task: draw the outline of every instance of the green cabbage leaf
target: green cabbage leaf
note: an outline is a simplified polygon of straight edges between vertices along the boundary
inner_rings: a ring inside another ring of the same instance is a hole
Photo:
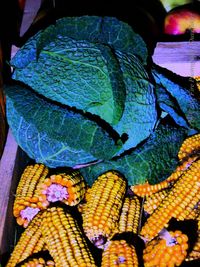
[[[112,158],[121,147],[122,143],[118,135],[113,131],[112,136],[102,127],[82,114],[73,111],[66,108],[47,101],[39,96],[31,90],[20,85],[6,86],[7,106],[7,114],[8,122],[19,145],[29,156],[37,161],[45,164],[50,167],[56,167],[65,166],[72,167],[78,164],[82,164],[99,160]]]

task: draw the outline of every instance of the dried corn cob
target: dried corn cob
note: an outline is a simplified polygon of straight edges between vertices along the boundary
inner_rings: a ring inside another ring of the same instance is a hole
[[[48,173],[48,168],[46,167],[42,164],[34,164],[36,165],[31,165],[26,167],[20,179],[16,192],[14,204],[13,209],[13,214],[17,219],[17,223],[20,225],[24,225],[22,226],[27,227],[29,223],[36,214],[42,209],[46,208],[47,204],[47,202],[40,203],[39,200],[38,189],[38,185],[44,181]]]
[[[85,189],[86,185],[83,177],[80,173],[79,171],[72,171],[64,173],[55,175],[51,175],[50,178],[45,179],[43,183],[41,184],[40,185],[40,198],[41,202],[49,202],[47,203],[53,202],[60,201],[68,205],[73,206],[78,204],[83,198],[85,193]]]
[[[200,215],[196,218],[198,227],[197,232],[197,239],[192,250],[189,254],[186,259],[186,261],[199,260],[200,260]]]
[[[165,189],[160,191],[159,191],[149,196],[147,196],[144,202],[144,203],[143,207],[145,212],[149,214],[152,214],[154,210],[158,207],[165,197],[167,197],[169,189]]]
[[[152,185],[147,182],[143,184],[139,184],[137,185],[131,186],[131,190],[138,196],[142,197],[149,196],[159,191],[168,187],[169,187],[169,182],[166,180],[163,181],[157,184],[153,185]]]
[[[192,197],[191,202],[186,206],[184,210],[180,210],[183,209],[180,207],[178,208],[181,212],[174,215],[173,217],[177,219],[178,221],[189,220],[193,220],[197,218],[199,214],[199,210],[200,200],[199,196],[200,194],[200,188],[199,191],[196,195]]]
[[[147,182],[144,184],[140,184],[132,186],[131,185],[131,189],[134,193],[135,194],[141,197],[147,197],[160,191],[171,187],[176,180],[182,175],[184,171],[188,169],[189,167],[198,157],[197,155],[194,155],[181,162],[181,164],[177,166],[177,167],[173,173],[166,179],[157,184],[152,185]]]
[[[119,266],[124,267],[139,267],[138,260],[135,248],[133,245],[129,245],[125,240],[111,240],[110,242],[109,240],[103,252],[102,256],[102,260],[101,267],[115,267]]]
[[[195,79],[198,90],[200,91],[200,76],[194,76],[193,78]]]
[[[38,213],[29,224],[28,226],[22,234],[12,253],[10,258],[6,266],[7,267],[15,267],[17,263],[18,263],[24,260],[31,255],[36,251],[35,247],[36,247],[38,243],[42,236],[42,233],[40,229],[42,218],[42,217],[41,213]],[[39,251],[39,249],[36,250]]]
[[[82,202],[79,202],[77,206],[78,210],[82,215],[84,211],[84,208],[86,204],[90,197],[90,192],[91,188],[87,186],[86,189],[84,197],[81,201]]]
[[[83,216],[83,228],[87,236],[94,245],[100,248],[106,243],[107,239],[111,238],[117,228],[121,209],[126,190],[127,183],[126,182],[122,175],[115,171],[109,171],[99,176],[92,186],[89,199],[86,204],[84,208]]]
[[[140,233],[145,239],[150,240],[154,238],[168,223],[171,218],[181,216],[181,214],[195,197],[196,194],[200,200],[200,171],[199,173],[200,165],[200,160],[197,160],[185,171],[170,190],[167,197],[165,198],[154,212],[155,213],[151,214],[142,228]]]
[[[163,267],[180,266],[181,264],[184,260],[186,256],[188,247],[188,237],[180,231],[176,230],[178,231],[172,232],[173,231],[167,232],[168,231],[163,232],[163,235],[158,237],[147,243],[146,247],[143,252],[143,256],[144,264],[145,267],[150,267],[154,266],[159,267]]]
[[[196,153],[200,152],[200,134],[196,134],[194,135],[189,137],[185,140],[181,146],[181,147],[178,154],[178,158],[181,160],[190,156],[190,155],[194,155]]]
[[[55,261],[55,265],[60,267],[62,266],[69,267],[67,266],[80,267],[91,267],[96,266],[92,255],[88,247],[85,239],[83,234],[80,229],[76,221],[69,212],[65,212],[63,208],[59,207],[51,207],[43,212],[43,219],[41,227],[41,230],[48,248],[49,252],[54,260]]]
[[[47,260],[43,258],[45,257],[40,257],[34,256],[35,257],[31,257],[21,263],[17,264],[17,266],[15,267],[54,267],[55,265],[54,261],[52,260],[47,259]]]
[[[124,200],[121,213],[120,216],[118,226],[118,233],[131,232],[132,232],[136,234],[138,233],[138,229],[140,214],[141,207],[139,198],[136,196],[131,197],[127,196]]]

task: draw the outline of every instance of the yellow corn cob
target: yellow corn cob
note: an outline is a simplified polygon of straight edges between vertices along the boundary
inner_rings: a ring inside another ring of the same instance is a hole
[[[110,242],[109,240],[104,250],[102,256],[102,260],[101,267],[115,267],[119,266],[124,267],[139,267],[138,260],[135,248],[133,245],[129,245],[125,240],[111,240]]]
[[[182,161],[180,165],[178,165],[174,172],[166,179],[157,184],[152,185],[147,182],[144,184],[140,184],[132,186],[131,185],[131,189],[134,193],[135,194],[141,197],[147,197],[160,191],[171,187],[176,180],[182,175],[185,170],[189,168],[189,166],[199,157],[195,155],[192,156]]]
[[[199,260],[200,260],[200,215],[196,218],[198,227],[197,232],[197,239],[192,250],[189,254],[186,259],[186,261]]]
[[[145,267],[150,267],[154,266],[159,267],[163,267],[180,266],[186,257],[187,253],[188,245],[188,237],[180,231],[176,230],[178,231],[172,232],[173,231],[168,232],[166,231],[162,237],[159,237],[152,240],[148,243],[147,243],[146,247],[143,252],[143,256],[144,264]]]
[[[17,265],[17,267],[54,267],[55,265],[54,261],[52,260],[46,260],[42,257],[31,257],[31,258],[24,261],[23,262],[23,263]]]
[[[17,263],[18,263],[24,260],[28,257],[33,254],[34,251],[37,244],[41,238],[42,233],[40,229],[42,219],[41,217],[41,213],[38,213],[29,224],[28,226],[22,234],[12,253],[10,258],[6,266],[7,267],[15,267]]]
[[[157,184],[153,185],[151,185],[147,182],[143,184],[139,184],[137,185],[131,186],[131,190],[137,195],[142,197],[149,196],[163,189],[170,187],[182,174],[198,157],[198,154],[200,150],[200,134],[197,134],[187,138],[182,144],[179,150],[178,155],[180,162],[179,166],[177,166],[176,170],[166,179],[163,181]]]
[[[196,77],[192,77],[196,80],[196,84],[199,91],[200,91],[200,76],[194,76]]]
[[[45,179],[48,173],[48,168],[46,167],[42,164],[34,164],[36,165],[31,165],[26,167],[20,179],[16,192],[14,204],[13,209],[13,214],[17,219],[17,223],[22,226],[27,227],[27,226],[32,219],[41,209],[46,208],[47,204],[47,203],[44,202],[42,206],[40,202],[39,201],[39,197],[37,189],[39,184],[43,182]]]
[[[131,232],[135,233],[136,234],[138,233],[138,229],[140,214],[141,207],[139,198],[136,196],[131,197],[127,196],[124,200],[121,213],[120,215],[118,228],[118,233]]]
[[[47,203],[53,202],[60,201],[68,205],[73,206],[78,204],[83,198],[85,193],[85,189],[86,185],[83,177],[80,173],[79,171],[71,171],[69,172],[63,173],[55,175],[51,175],[50,178],[45,179],[43,183],[41,184],[40,185],[40,198],[41,202],[49,202]]]
[[[152,214],[154,210],[158,207],[165,197],[167,197],[169,189],[168,191],[168,189],[164,189],[164,190],[159,191],[149,196],[147,196],[144,202],[144,206],[143,204],[144,211],[148,213],[148,214]]]
[[[84,197],[81,202],[79,202],[77,206],[78,210],[82,215],[84,211],[84,208],[86,204],[90,197],[90,192],[91,188],[87,186],[86,189]]]
[[[199,173],[200,165],[200,160],[197,160],[185,171],[170,190],[167,197],[165,198],[154,212],[150,216],[142,228],[140,233],[145,239],[150,240],[154,238],[168,223],[171,218],[181,216],[181,214],[194,198],[196,194],[200,199],[200,171]]]
[[[200,152],[200,134],[196,134],[194,135],[189,137],[185,140],[181,146],[181,147],[178,154],[178,158],[181,160],[184,160],[182,159],[186,158],[192,154],[194,154],[198,152],[199,150]]]
[[[83,228],[85,233],[91,242],[96,246],[100,248],[106,243],[107,239],[111,238],[117,228],[124,197],[125,195],[127,183],[126,182],[122,175],[115,171],[109,171],[99,176],[92,186],[89,199],[84,207],[84,211],[82,216],[83,220]]]
[[[65,212],[63,208],[59,207],[51,207],[43,212],[43,219],[41,227],[41,230],[48,248],[50,254],[55,262],[55,265],[59,267],[63,266],[64,267],[72,266],[75,267],[94,267],[96,266],[92,255],[88,247],[85,239],[83,234],[80,229],[76,221],[69,212]]]
[[[170,183],[166,180],[163,181],[157,184],[153,185],[152,185],[147,182],[143,184],[139,184],[137,185],[131,186],[131,190],[138,196],[142,197],[149,196],[159,191],[168,187],[169,187]]]
[[[200,193],[200,188],[196,195],[192,197],[191,202],[186,206],[184,210],[183,209],[182,211],[180,206],[179,209],[181,212],[174,215],[173,217],[177,219],[178,221],[189,220],[193,220],[197,218],[199,214],[199,205],[200,197],[199,199]]]
[[[38,252],[46,250],[46,245],[43,237],[41,233],[41,236],[37,243],[36,242],[35,246],[33,250],[33,253],[38,253]],[[39,231],[41,231],[40,229]]]

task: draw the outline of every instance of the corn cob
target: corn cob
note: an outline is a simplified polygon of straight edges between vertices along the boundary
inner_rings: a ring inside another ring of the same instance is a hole
[[[114,171],[109,171],[99,176],[92,186],[89,199],[86,204],[84,208],[83,216],[83,228],[86,235],[92,243],[96,246],[100,248],[107,242],[107,239],[111,238],[118,226],[118,222],[122,206],[123,200],[125,196],[126,188],[127,184],[124,178],[118,172]]]
[[[195,134],[195,135],[188,137],[182,144],[178,153],[178,156],[179,160],[183,160],[183,159],[188,157],[189,156],[199,152],[200,150],[200,134]]]
[[[186,257],[187,253],[188,245],[188,237],[180,231],[176,230],[175,232],[170,231],[170,232],[165,231],[162,236],[154,239],[147,243],[146,247],[143,252],[143,256],[144,264],[145,267],[150,267],[154,266],[159,267],[163,267],[180,266]]]
[[[51,207],[43,212],[43,219],[41,227],[41,230],[48,248],[50,254],[55,262],[55,265],[59,267],[63,266],[68,267],[68,266],[79,267],[92,267],[96,266],[92,255],[88,247],[85,239],[83,234],[80,229],[77,223],[69,212],[65,212],[63,208],[59,207]]]
[[[83,198],[85,193],[85,189],[86,185],[83,176],[77,171],[71,171],[71,172],[54,175],[51,175],[50,178],[45,179],[43,183],[41,184],[40,185],[40,196],[41,202],[49,202],[47,203],[53,202],[60,201],[66,204],[67,205],[73,206],[78,204]]]
[[[195,79],[198,90],[200,91],[200,76],[194,76],[193,78]]]
[[[24,261],[22,261],[24,262],[19,264],[15,267],[54,267],[55,265],[54,261],[52,260],[46,260],[42,257],[38,257],[34,256],[35,257],[32,257]]]
[[[176,217],[181,216],[181,214],[194,198],[195,194],[200,200],[200,181],[199,183],[200,177],[200,171],[199,173],[200,165],[200,160],[197,160],[185,171],[170,190],[167,197],[165,198],[154,212],[150,216],[142,228],[140,233],[145,239],[150,240],[154,238],[164,227],[166,227],[169,221],[172,217]]]
[[[121,213],[120,216],[118,226],[118,233],[131,232],[132,232],[136,234],[138,233],[138,228],[140,215],[140,211],[141,207],[139,198],[136,196],[131,197],[127,196],[124,200]]]
[[[86,189],[84,197],[81,202],[79,202],[77,206],[78,210],[82,215],[84,211],[84,208],[86,204],[90,197],[90,192],[91,188],[87,186]]]
[[[28,226],[22,234],[12,253],[10,258],[6,266],[7,267],[15,267],[17,263],[18,263],[24,260],[30,256],[36,251],[35,247],[36,247],[39,241],[42,237],[42,233],[40,229],[42,219],[41,214],[42,213],[38,213],[29,224]],[[38,249],[36,250],[38,251],[40,250]]]
[[[27,227],[29,223],[38,212],[42,209],[46,208],[47,204],[47,202],[40,203],[39,200],[38,189],[38,185],[44,181],[48,173],[48,168],[46,167],[42,164],[34,164],[36,165],[31,165],[26,167],[20,179],[16,192],[14,204],[13,209],[13,215],[18,219],[16,219],[18,224]]]
[[[144,202],[144,203],[143,207],[145,212],[149,214],[152,214],[154,210],[158,207],[165,197],[167,197],[169,189],[168,191],[168,189],[164,189],[164,190],[159,191],[149,196],[147,196]]]
[[[181,164],[177,166],[177,167],[171,175],[166,179],[157,184],[152,185],[147,182],[143,184],[139,184],[137,185],[131,186],[131,189],[135,195],[142,197],[147,197],[160,191],[166,189],[170,188],[175,182],[183,173],[183,172],[189,168],[189,166],[199,157],[196,155],[194,155],[182,161]]]
[[[139,267],[138,260],[135,248],[133,245],[129,245],[125,240],[111,240],[110,242],[109,240],[102,254],[102,260],[101,267],[115,267],[119,266],[124,267]]]
[[[196,218],[198,227],[197,232],[197,239],[192,250],[189,254],[186,259],[186,261],[199,260],[200,260],[200,215]]]

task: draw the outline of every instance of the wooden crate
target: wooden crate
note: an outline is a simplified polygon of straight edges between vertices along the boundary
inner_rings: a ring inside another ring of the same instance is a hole
[[[9,130],[3,154],[0,163],[0,216],[1,220],[0,227],[0,261],[3,263],[13,249],[13,247],[15,240],[15,220],[12,213],[12,209],[14,198],[15,191],[21,174],[28,160],[27,156],[18,146],[12,135],[11,131]]]
[[[15,236],[16,226],[15,219],[12,214],[12,209],[14,198],[15,191],[21,174],[23,170],[27,164],[29,160],[28,156],[19,148],[17,144],[12,135],[11,131],[9,130],[3,154],[0,160],[0,230],[0,262],[3,264],[6,259],[13,249],[15,241]],[[187,76],[193,76],[194,74],[200,76],[199,57],[199,52],[200,42],[196,42],[174,43],[167,42],[165,43],[158,43],[153,57],[154,62],[159,65],[163,67],[167,68],[176,73],[180,75]],[[189,263],[183,266],[193,266]],[[187,68],[185,69],[182,64],[186,64]],[[180,56],[177,61],[177,52]]]

